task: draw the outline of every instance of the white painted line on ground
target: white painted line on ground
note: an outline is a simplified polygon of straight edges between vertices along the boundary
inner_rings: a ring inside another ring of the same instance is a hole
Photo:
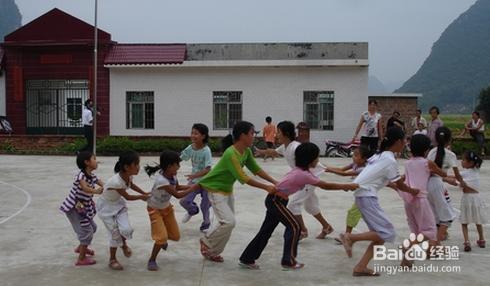
[[[22,206],[22,208],[18,210],[18,211],[4,219],[0,221],[0,225],[8,221],[13,218],[19,214],[24,211],[31,202],[31,195],[25,190],[21,188],[11,184],[1,181],[0,180],[0,184],[6,185],[14,188],[21,191],[26,195],[27,199],[26,203]]]

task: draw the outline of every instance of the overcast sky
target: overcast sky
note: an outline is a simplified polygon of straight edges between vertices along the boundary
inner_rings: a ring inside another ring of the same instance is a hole
[[[477,0],[291,0],[195,0],[179,1],[157,0],[99,0],[98,19],[100,28],[112,34],[112,39],[118,42],[179,43],[238,42],[330,42],[345,41],[350,42],[365,41],[369,42],[370,75],[374,75],[388,86],[405,81],[416,72],[430,52],[432,45],[449,24],[472,5]],[[23,17],[22,23],[25,24],[55,7],[90,23],[94,21],[94,0],[15,0]]]

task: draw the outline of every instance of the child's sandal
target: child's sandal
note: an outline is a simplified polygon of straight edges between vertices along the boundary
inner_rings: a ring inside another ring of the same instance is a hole
[[[486,241],[484,240],[477,240],[477,245],[481,248],[485,248],[486,246]]]
[[[118,271],[123,270],[123,266],[116,260],[110,260],[109,265],[108,265],[110,269]]]
[[[79,266],[87,266],[96,264],[96,261],[94,259],[87,257],[86,257],[82,260],[77,260],[76,264],[74,265]]]
[[[205,258],[211,261],[215,262],[220,263],[224,262],[224,258],[222,256],[218,255],[207,255]]]
[[[200,251],[203,257],[207,257],[209,254],[209,247],[204,243],[202,239],[198,240],[200,241]]]

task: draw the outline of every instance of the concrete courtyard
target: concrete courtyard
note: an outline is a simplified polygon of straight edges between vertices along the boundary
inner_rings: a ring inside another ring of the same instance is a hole
[[[95,219],[99,228],[95,236],[92,247],[96,252],[97,265],[85,267],[74,267],[76,256],[72,250],[78,243],[68,221],[58,208],[70,189],[76,169],[75,158],[66,156],[16,156],[0,155],[0,285],[51,285],[221,285],[374,285],[476,285],[488,285],[488,264],[490,260],[490,248],[477,248],[475,241],[477,237],[474,225],[470,226],[470,235],[474,250],[469,253],[462,252],[462,236],[460,223],[456,221],[450,229],[450,238],[444,244],[460,247],[459,260],[417,262],[418,266],[424,263],[440,267],[444,265],[460,266],[460,272],[442,273],[399,273],[395,275],[384,273],[378,278],[352,278],[352,269],[365,250],[367,242],[354,245],[354,256],[350,259],[346,256],[343,247],[336,244],[333,238],[345,229],[345,216],[354,199],[351,192],[317,190],[323,213],[337,231],[323,241],[313,238],[320,232],[320,226],[309,214],[304,216],[311,236],[300,243],[298,260],[306,264],[305,268],[299,271],[282,271],[280,264],[283,241],[282,236],[284,228],[280,225],[274,234],[261,258],[257,261],[262,269],[257,271],[241,269],[237,264],[239,256],[253,236],[257,233],[265,214],[264,200],[266,192],[236,183],[235,189],[237,225],[223,255],[226,262],[219,264],[203,260],[199,251],[199,227],[201,220],[200,216],[193,217],[188,224],[179,224],[184,213],[177,200],[173,199],[181,233],[181,241],[169,243],[168,251],[160,253],[158,261],[160,268],[159,272],[150,272],[145,269],[152,245],[149,222],[145,202],[128,202],[130,220],[134,229],[134,237],[129,243],[133,250],[133,256],[127,260],[119,251],[119,260],[125,266],[125,271],[111,271],[108,267],[108,246],[106,230],[99,218]],[[383,189],[379,194],[381,204],[395,225],[398,236],[396,244],[387,244],[391,248],[396,248],[410,234],[405,217],[402,201],[396,193],[389,189]],[[262,167],[276,178],[280,178],[289,170],[284,159],[264,162],[258,160]],[[113,174],[112,170],[117,157],[99,157],[100,164],[96,174],[105,181]],[[484,162],[481,171],[482,190],[481,195],[488,204],[490,200],[490,164]],[[136,184],[149,191],[153,181],[141,171],[135,179]],[[321,163],[330,166],[342,166],[349,163],[350,159],[331,159],[322,158]],[[451,186],[450,191],[454,206],[459,209],[461,191]],[[190,162],[183,162],[179,175],[180,182],[185,182],[184,175],[190,172]],[[351,179],[324,174],[323,179],[329,181],[347,182]],[[141,166],[158,161],[158,157],[142,157]],[[376,261],[379,265],[392,266],[398,265],[397,261]],[[368,228],[362,222],[355,231],[363,231]]]

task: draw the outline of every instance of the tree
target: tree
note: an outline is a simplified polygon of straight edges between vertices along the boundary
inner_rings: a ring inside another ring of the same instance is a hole
[[[486,122],[488,122],[490,118],[490,87],[489,85],[486,89],[482,89],[480,92],[479,97],[479,104],[476,109],[482,112],[484,114],[482,114]]]

